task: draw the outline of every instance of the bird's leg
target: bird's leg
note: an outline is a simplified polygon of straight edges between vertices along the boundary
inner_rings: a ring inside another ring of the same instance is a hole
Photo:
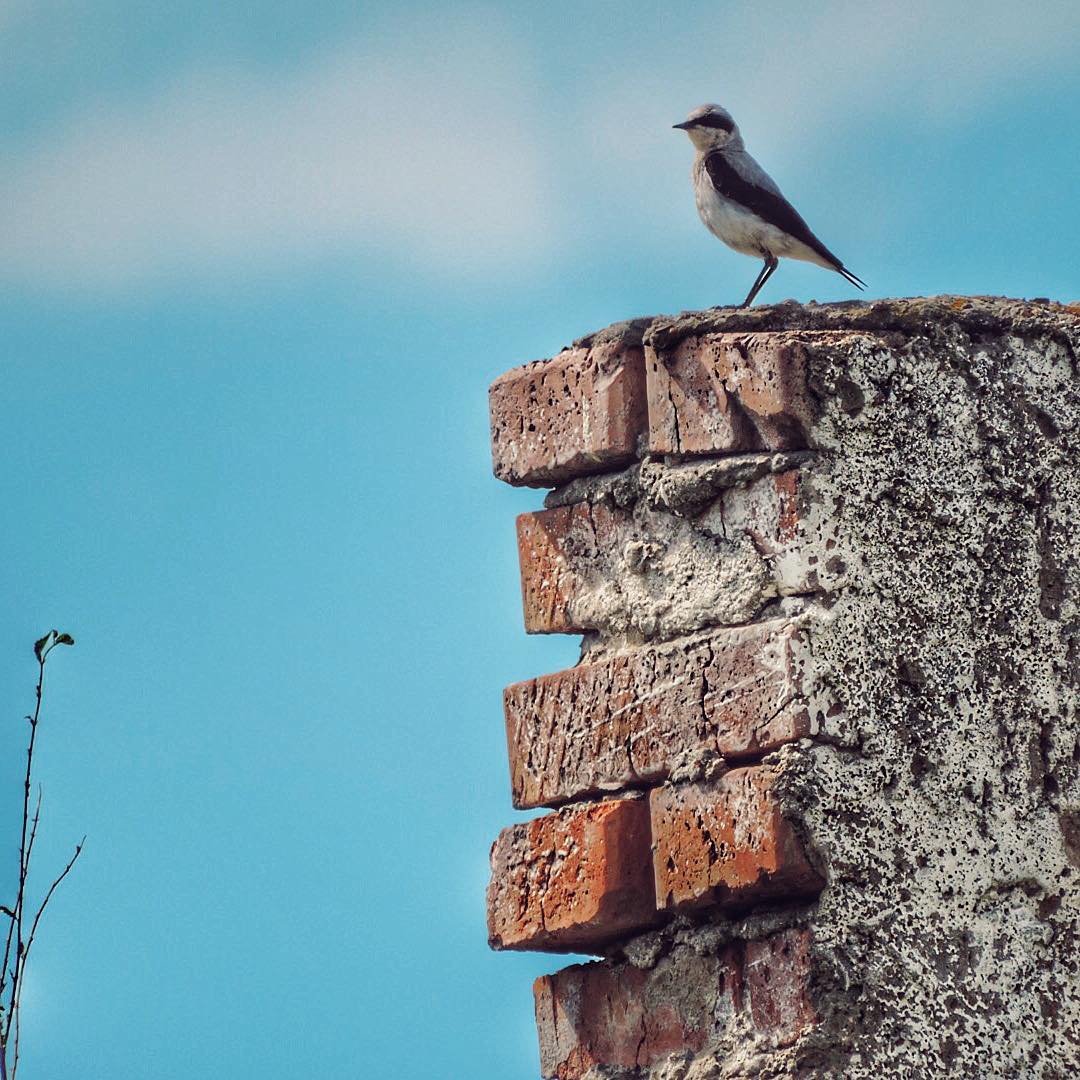
[[[763,269],[759,274],[741,307],[748,307],[753,301],[757,294],[778,266],[778,258],[770,253],[765,255]]]
[[[755,280],[748,295],[740,307],[745,307],[749,306],[764,282],[765,277],[769,269],[768,259],[766,259],[762,268]]]

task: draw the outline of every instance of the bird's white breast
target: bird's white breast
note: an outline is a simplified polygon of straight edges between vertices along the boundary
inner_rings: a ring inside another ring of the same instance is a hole
[[[821,259],[804,244],[780,229],[764,221],[755,214],[717,192],[705,168],[703,156],[695,162],[692,175],[696,204],[701,220],[712,233],[737,252],[763,258],[767,253],[817,262]]]

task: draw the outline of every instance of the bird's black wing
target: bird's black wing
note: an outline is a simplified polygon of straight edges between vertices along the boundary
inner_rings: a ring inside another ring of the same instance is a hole
[[[721,151],[712,151],[705,159],[705,168],[716,191],[721,195],[741,205],[768,223],[782,230],[803,243],[825,259],[839,272],[844,273],[843,263],[814,235],[805,221],[790,203],[779,193],[760,186],[744,178]]]

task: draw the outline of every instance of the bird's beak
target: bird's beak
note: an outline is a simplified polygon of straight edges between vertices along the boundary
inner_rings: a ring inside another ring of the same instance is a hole
[[[673,125],[673,129],[688,130],[693,126],[693,121],[686,121]]]

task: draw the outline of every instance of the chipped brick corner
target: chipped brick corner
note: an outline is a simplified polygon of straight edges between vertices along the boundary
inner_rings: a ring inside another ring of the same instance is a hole
[[[507,372],[490,389],[494,473],[508,483],[551,488],[542,506],[518,519],[518,542],[525,630],[583,635],[580,663],[506,687],[504,709],[513,806],[539,815],[504,830],[493,846],[487,917],[492,948],[588,953],[600,959],[543,975],[534,987],[541,1076],[561,1080],[689,1080],[698,1077],[1069,1076],[1080,1070],[1080,494],[1080,308],[1039,301],[944,297],[859,304],[774,306],[631,321],[582,339],[556,357]]]

